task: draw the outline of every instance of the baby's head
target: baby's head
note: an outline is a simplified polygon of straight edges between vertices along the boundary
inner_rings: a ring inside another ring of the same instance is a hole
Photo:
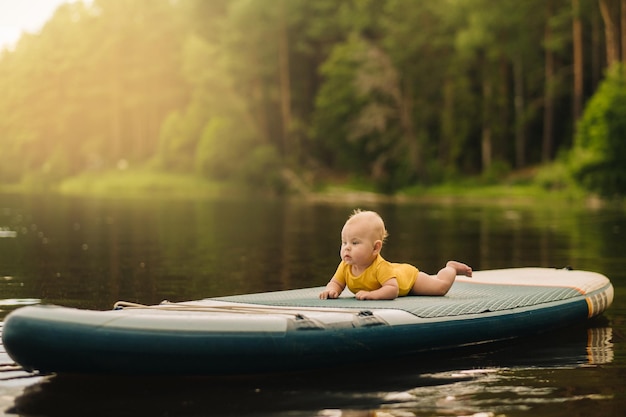
[[[379,240],[383,243],[388,235],[384,222],[380,215],[373,211],[363,211],[356,208],[346,222],[344,227],[353,224],[357,224],[367,230],[369,236],[373,242]]]

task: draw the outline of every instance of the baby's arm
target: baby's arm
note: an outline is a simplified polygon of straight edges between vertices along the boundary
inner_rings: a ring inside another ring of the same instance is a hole
[[[391,278],[384,283],[381,288],[373,291],[359,291],[356,295],[357,300],[392,300],[398,297],[399,291],[398,284],[396,278]]]
[[[327,285],[324,291],[321,292],[319,296],[320,299],[337,299],[345,287],[345,285],[341,285],[338,281],[336,281],[333,277]]]

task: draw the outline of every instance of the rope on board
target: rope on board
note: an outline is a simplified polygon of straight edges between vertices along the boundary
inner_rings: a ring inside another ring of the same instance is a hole
[[[322,308],[281,306],[245,305],[204,305],[180,303],[172,303],[166,300],[157,305],[147,305],[124,301],[119,301],[114,304],[114,310],[129,309],[140,309],[161,310],[174,311],[197,312],[221,312],[249,314],[266,314],[271,313],[275,314],[298,315],[304,312],[326,312],[362,314],[365,310],[345,308],[344,309],[334,308]]]

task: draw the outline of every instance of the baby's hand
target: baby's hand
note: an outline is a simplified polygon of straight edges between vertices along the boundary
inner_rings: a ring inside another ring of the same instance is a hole
[[[319,296],[320,299],[335,299],[339,297],[339,293],[336,291],[330,290],[326,290],[322,292],[321,292]]]
[[[369,299],[370,291],[366,291],[362,290],[356,294],[356,299],[359,300],[365,300]]]

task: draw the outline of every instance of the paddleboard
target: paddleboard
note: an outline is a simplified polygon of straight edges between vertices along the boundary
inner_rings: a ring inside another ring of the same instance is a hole
[[[398,358],[428,352],[456,349],[541,334],[565,326],[579,324],[603,313],[613,302],[613,288],[608,278],[595,272],[542,268],[514,268],[474,272],[473,278],[459,277],[447,295],[438,297],[416,296],[400,297],[394,300],[368,301],[356,300],[348,290],[337,300],[320,300],[318,296],[323,287],[310,288],[212,298],[180,303],[165,302],[150,306],[119,302],[114,310],[96,311],[49,305],[38,305],[19,308],[7,316],[1,337],[7,353],[25,369],[45,373],[223,375],[309,370],[382,360],[391,354]]]

